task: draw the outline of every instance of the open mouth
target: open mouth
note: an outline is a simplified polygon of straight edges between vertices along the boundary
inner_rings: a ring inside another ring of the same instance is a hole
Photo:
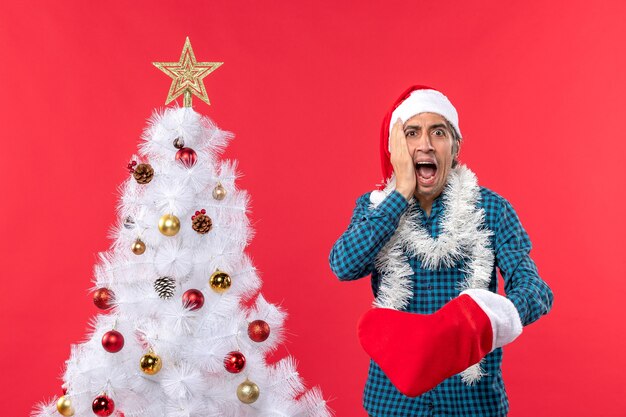
[[[432,184],[436,178],[437,168],[436,164],[428,162],[417,162],[415,165],[416,172],[418,177],[418,180],[421,184],[426,185]]]

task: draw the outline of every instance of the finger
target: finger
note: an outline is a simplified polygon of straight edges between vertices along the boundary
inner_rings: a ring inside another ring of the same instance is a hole
[[[398,127],[398,123],[400,119],[399,118],[393,123],[391,131],[389,137],[390,153],[394,153],[395,148],[397,147],[396,142],[396,134]]]
[[[405,142],[405,137],[403,131],[403,123],[399,117],[394,124],[392,128],[390,140],[391,147],[391,151],[402,152],[402,143]]]
[[[394,126],[395,130],[394,139],[394,143],[396,148],[397,154],[405,156],[409,156],[408,147],[406,136],[404,133],[404,123],[399,118]]]

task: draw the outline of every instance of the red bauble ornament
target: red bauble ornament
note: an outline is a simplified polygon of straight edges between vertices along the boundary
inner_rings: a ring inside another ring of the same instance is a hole
[[[114,412],[115,406],[114,401],[106,395],[101,395],[94,399],[92,406],[92,410],[97,416],[101,416],[105,417],[109,416]]]
[[[114,297],[114,293],[110,289],[106,288],[98,288],[93,295],[93,300],[95,305],[100,309],[105,310],[111,308],[113,304]]]
[[[182,298],[183,302],[183,306],[192,310],[198,310],[203,306],[204,302],[204,298],[203,294],[200,290],[194,289],[189,289],[183,294]]]
[[[176,154],[175,159],[180,162],[185,166],[189,168],[195,165],[197,158],[197,154],[193,149],[184,147],[179,150]]]
[[[123,335],[119,332],[115,330],[112,330],[105,333],[102,338],[102,345],[105,350],[109,352],[114,353],[119,352],[123,348],[124,344],[124,339]]]
[[[248,334],[251,340],[255,342],[262,342],[266,340],[270,334],[270,327],[268,323],[262,320],[256,320],[248,324]]]
[[[232,351],[227,354],[224,360],[224,366],[227,371],[231,373],[238,373],[242,371],[245,366],[246,361],[245,357],[241,352],[237,351]]]

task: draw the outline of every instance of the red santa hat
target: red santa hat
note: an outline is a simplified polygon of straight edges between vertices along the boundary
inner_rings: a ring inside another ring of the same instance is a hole
[[[459,137],[462,137],[459,127],[457,111],[446,96],[440,92],[430,87],[421,85],[417,85],[409,88],[398,98],[386,115],[382,123],[380,147],[383,176],[385,180],[389,178],[393,172],[393,170],[390,160],[390,148],[389,139],[392,126],[399,117],[404,122],[417,114],[425,112],[430,112],[439,114],[448,120],[455,130]]]

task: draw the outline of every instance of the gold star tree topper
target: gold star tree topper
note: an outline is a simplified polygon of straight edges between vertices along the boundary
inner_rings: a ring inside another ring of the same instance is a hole
[[[192,97],[192,93],[205,102],[210,105],[210,102],[202,79],[223,64],[223,62],[197,62],[189,39],[187,36],[180,58],[178,62],[152,62],[156,67],[172,78],[172,83],[166,101],[166,105],[181,95],[183,95],[183,103],[184,107],[191,107]]]

